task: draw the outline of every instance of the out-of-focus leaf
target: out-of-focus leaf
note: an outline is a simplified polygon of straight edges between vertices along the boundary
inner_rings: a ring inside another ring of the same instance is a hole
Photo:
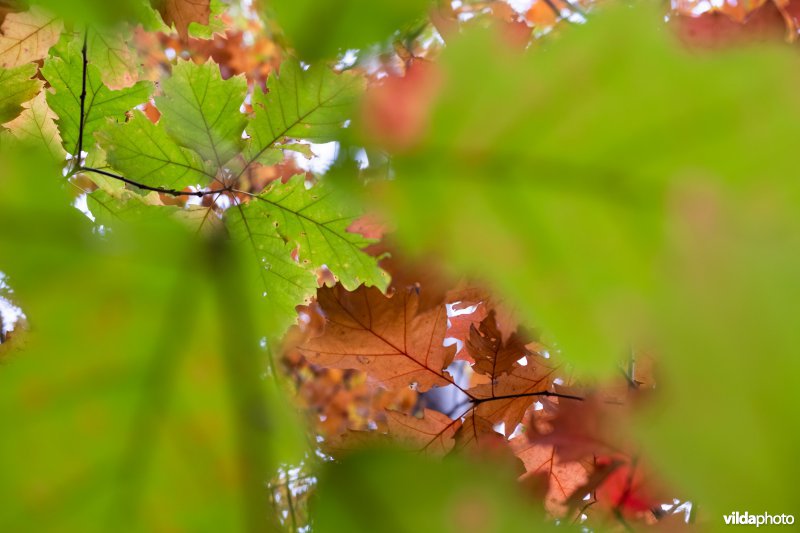
[[[12,121],[5,124],[10,134],[23,143],[31,143],[47,149],[54,161],[63,163],[66,158],[66,154],[62,147],[61,138],[55,123],[57,117],[47,104],[45,93],[41,92],[31,101],[23,105],[23,112]]]
[[[794,423],[800,403],[800,361],[797,356],[800,333],[796,321],[800,289],[800,221],[796,207],[800,194],[788,173],[782,180],[758,181],[737,192],[705,182],[688,185],[676,195],[670,219],[670,236],[676,245],[665,264],[664,287],[659,294],[660,342],[664,355],[659,384],[659,403],[642,413],[636,427],[648,445],[649,457],[677,487],[686,487],[687,497],[704,507],[718,529],[723,527],[721,516],[734,510],[763,509],[772,514],[798,509],[794,484],[800,474],[800,465],[794,460],[800,441],[800,431]]]
[[[161,112],[166,131],[182,145],[198,152],[203,158],[221,168],[241,150],[242,134],[245,128],[246,118],[239,110],[244,100],[247,89],[247,82],[243,76],[237,76],[223,81],[217,64],[210,60],[200,66],[190,61],[179,61],[173,70],[172,76],[163,83],[164,96],[155,97],[158,108]]]
[[[4,90],[0,96],[0,124],[4,124],[18,116],[22,111],[22,104],[29,101],[41,90],[42,82],[36,79],[31,79],[37,72],[37,66],[32,63],[9,69],[0,68],[0,84]]]
[[[163,217],[134,217],[103,232],[93,231],[90,221],[73,208],[61,187],[64,183],[58,167],[43,168],[48,158],[20,150],[18,157],[1,156],[4,175],[0,185],[0,219],[5,229],[0,236],[0,263],[30,324],[25,351],[11,352],[0,373],[0,466],[4,472],[0,482],[0,529],[5,531],[190,530],[270,530],[268,513],[264,512],[263,482],[277,462],[297,458],[298,450],[283,450],[282,445],[299,445],[300,440],[271,439],[276,432],[297,433],[288,409],[271,415],[271,383],[262,378],[268,355],[258,349],[258,332],[234,264],[226,250],[194,239],[181,225]],[[37,461],[20,461],[24,456],[35,456]]]
[[[143,113],[136,111],[131,119],[124,125],[112,124],[97,133],[96,137],[106,152],[108,163],[128,178],[143,184],[156,187],[181,188],[192,185],[205,184],[214,178],[214,174],[195,151],[179,146],[164,130],[163,122],[154,125]]]
[[[516,532],[522,529],[545,531],[564,529],[546,523],[522,498],[511,471],[484,463],[473,463],[454,456],[444,461],[428,460],[423,455],[374,450],[352,455],[341,461],[327,464],[320,475],[318,492],[312,502],[315,530],[323,533],[346,531],[353,533],[374,532],[377,523],[386,533],[414,533],[424,526],[425,530],[444,532],[480,531]]]
[[[730,50],[711,56],[689,54],[676,45],[663,27],[660,15],[638,9],[601,14],[527,54],[513,53],[489,35],[479,33],[452,42],[441,58],[446,85],[434,110],[429,127],[416,150],[392,159],[397,178],[386,187],[385,204],[399,223],[399,234],[408,249],[441,255],[454,270],[466,270],[484,278],[524,312],[526,322],[537,325],[583,374],[608,372],[645,327],[648,300],[656,283],[654,265],[664,244],[662,213],[668,182],[710,173],[735,183],[748,179],[781,179],[795,171],[791,142],[800,111],[794,88],[798,86],[798,60],[789,50],[771,47]]]
[[[57,123],[66,150],[73,154],[77,149],[81,111],[80,95],[83,84],[83,57],[75,42],[63,48],[63,57],[48,57],[41,71],[55,92],[48,92],[47,101],[51,108],[59,116]],[[130,87],[116,91],[111,90],[103,84],[101,75],[97,66],[89,63],[87,67],[84,130],[83,141],[85,150],[94,145],[94,132],[111,118],[121,122],[124,118],[127,111],[147,100],[153,88],[152,82],[140,81]]]
[[[261,159],[264,154],[286,138],[302,139],[313,142],[322,143],[336,140],[345,121],[349,118],[354,103],[363,88],[364,79],[349,73],[336,74],[324,65],[314,66],[305,71],[295,59],[282,62],[279,74],[270,77],[268,83],[268,93],[264,94],[260,89],[256,89],[253,96],[254,117],[247,126],[247,132],[251,138],[246,153],[248,161]]]
[[[298,175],[284,184],[277,180],[264,192],[251,200],[244,210],[249,218],[251,227],[258,241],[280,237],[299,246],[299,261],[316,269],[326,265],[347,290],[355,290],[359,285],[364,284],[385,290],[388,283],[388,275],[378,267],[377,259],[362,251],[373,241],[346,230],[362,213],[359,208],[324,181],[306,189],[304,176]]]
[[[115,0],[111,2],[104,0],[32,0],[31,3],[40,5],[64,20],[81,24],[87,23],[98,26],[109,26],[122,21],[142,23],[145,28],[151,30],[160,30],[164,26],[158,15],[150,6],[149,0]]]
[[[209,6],[210,12],[207,23],[196,21],[190,22],[188,28],[189,37],[204,39],[212,39],[215,34],[220,33],[225,33],[227,27],[229,27],[225,19],[221,16],[229,6],[222,0],[210,0]]]
[[[174,27],[183,40],[189,39],[189,28],[190,24],[195,23],[202,25],[208,25],[211,12],[210,0],[152,0],[153,6],[158,10],[166,24],[171,27]]]
[[[377,41],[387,40],[395,31],[424,14],[425,9],[430,3],[426,0],[272,0],[270,4],[279,24],[286,34],[290,42],[302,57],[311,61],[325,57],[331,57],[339,51],[347,49],[361,48]]]
[[[28,11],[6,15],[0,31],[0,68],[11,68],[44,58],[50,49],[59,39],[63,25],[55,16],[35,6]]]

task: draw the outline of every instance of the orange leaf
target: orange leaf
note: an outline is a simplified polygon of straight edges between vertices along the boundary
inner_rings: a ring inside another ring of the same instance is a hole
[[[423,311],[419,309],[420,296],[417,290],[399,291],[389,298],[375,288],[360,287],[351,293],[338,285],[332,288],[321,288],[318,293],[318,303],[327,319],[323,335],[310,339],[296,349],[311,362],[326,367],[359,369],[365,371],[371,379],[388,388],[410,386],[422,391],[434,386],[444,386],[454,382],[445,369],[453,360],[455,348],[442,346],[445,335],[447,319],[444,304]]]
[[[182,40],[186,41],[189,37],[188,29],[190,24],[194,22],[204,25],[208,25],[211,11],[210,8],[210,0],[153,0],[153,5],[160,13],[165,23],[171,27],[174,23],[175,28]]]

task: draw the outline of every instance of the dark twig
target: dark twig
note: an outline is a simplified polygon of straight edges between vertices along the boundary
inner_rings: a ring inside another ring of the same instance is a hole
[[[545,0],[545,3],[547,6],[553,13],[555,15],[557,20],[563,19],[562,14],[560,9],[556,6],[552,0]]]
[[[207,195],[216,194],[230,190],[230,189],[199,191],[183,191],[159,187],[148,186],[114,173],[99,169],[88,167],[80,167],[79,170],[89,172],[100,174],[123,182],[137,187],[144,190],[152,191],[174,196],[188,196],[203,197]]]
[[[479,405],[479,404],[491,401],[507,399],[512,399],[528,397],[535,397],[540,396],[553,397],[583,401],[584,398],[577,396],[547,391],[540,391],[538,392],[523,393],[501,396],[495,396],[487,398],[473,399],[472,401],[473,405]]]
[[[80,116],[78,138],[77,152],[74,156],[75,160],[75,168],[80,168],[81,164],[83,149],[83,139],[85,123],[85,108],[87,77],[88,63],[87,52],[88,30],[85,30],[82,48],[82,88],[80,96]]]
[[[82,158],[86,115],[85,104],[87,93],[87,82],[88,60],[87,52],[88,32],[88,28],[84,33],[82,49],[82,88],[80,96],[80,110],[78,140],[76,152],[74,155],[74,161],[73,170],[70,175],[74,174],[81,171],[90,172],[103,175],[137,187],[143,190],[147,190],[174,196],[188,196],[203,197],[210,194],[219,194],[230,191],[232,187],[226,187],[221,190],[207,191],[182,191],[161,187],[156,187],[143,184],[117,174],[97,168],[87,167],[82,165]]]

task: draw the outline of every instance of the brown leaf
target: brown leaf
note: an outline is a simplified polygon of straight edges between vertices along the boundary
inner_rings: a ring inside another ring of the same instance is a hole
[[[527,472],[523,475],[522,480],[532,476],[545,475],[548,482],[548,489],[545,504],[547,511],[555,516],[563,516],[567,511],[567,502],[577,489],[584,486],[588,482],[591,463],[574,461],[570,462],[564,462],[559,459],[553,446],[535,444],[522,435],[511,440],[510,444],[515,453],[523,462]]]
[[[437,456],[447,454],[455,445],[454,436],[461,425],[461,420],[453,420],[440,412],[425,408],[423,417],[418,417],[401,413],[397,411],[387,411],[387,422],[389,429],[389,434],[396,441],[412,449]]]
[[[616,451],[618,450],[612,443],[614,435],[612,420],[610,420],[612,414],[618,414],[623,406],[606,404],[601,398],[595,395],[589,395],[582,401],[563,400],[559,401],[557,415],[549,421],[552,429],[543,432],[538,424],[530,424],[528,428],[529,437],[538,444],[554,446],[560,458],[566,461],[572,461]]]
[[[63,25],[58,19],[37,7],[33,7],[29,10],[21,13],[11,13],[6,15],[0,30],[0,68],[11,68],[44,58],[50,49],[59,39]]]
[[[423,311],[419,310],[419,293],[415,290],[398,291],[389,298],[375,288],[360,287],[351,293],[338,285],[332,288],[324,287],[318,291],[318,304],[327,318],[323,335],[310,339],[295,349],[312,363],[332,368],[351,368],[365,371],[371,379],[388,388],[410,386],[422,391],[434,386],[444,386],[454,382],[445,369],[453,360],[454,348],[442,346],[447,322],[446,312],[444,304]]]
[[[392,410],[386,410],[386,421],[388,429],[388,433],[373,431],[349,430],[342,434],[328,439],[325,448],[331,453],[339,455],[356,449],[378,445],[388,442],[393,442],[413,451],[436,456],[443,456],[453,449],[455,443],[454,436],[461,426],[461,420],[453,420],[439,412],[425,408],[423,416],[419,417]]]
[[[193,21],[202,25],[208,25],[211,11],[210,8],[210,0],[153,0],[152,4],[154,8],[158,10],[167,26],[174,26],[181,39],[185,41],[189,38],[188,28]]]
[[[495,318],[495,312],[491,311],[488,315],[480,324],[479,329],[471,324],[469,338],[464,345],[475,363],[472,368],[476,372],[487,375],[494,379],[511,371],[512,367],[522,358],[532,354],[525,345],[529,342],[518,334],[512,334],[508,341],[503,342],[502,335],[497,326]]]
[[[536,393],[552,392],[553,381],[557,376],[555,366],[551,366],[547,360],[539,356],[528,356],[526,366],[517,364],[512,368],[511,372],[498,379],[493,379],[491,383],[480,385],[467,391],[477,402],[475,409],[478,415],[494,423],[504,422],[506,436],[510,435],[521,421],[529,407],[537,398]]]

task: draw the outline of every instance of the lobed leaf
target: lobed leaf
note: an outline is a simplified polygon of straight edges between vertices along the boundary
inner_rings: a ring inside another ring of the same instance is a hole
[[[42,82],[37,79],[32,79],[38,71],[36,64],[31,63],[10,69],[0,68],[0,84],[3,88],[0,98],[0,124],[4,124],[18,116],[22,111],[22,104],[32,99],[42,88]]]
[[[164,130],[163,123],[154,124],[142,113],[137,110],[125,125],[112,124],[97,132],[96,137],[106,153],[108,163],[128,178],[145,185],[180,189],[191,185],[206,184],[215,177],[211,169],[196,152],[178,145]]]
[[[51,57],[47,59],[41,71],[54,90],[47,94],[47,101],[51,108],[58,116],[57,124],[66,150],[74,154],[77,149],[80,126],[81,108],[81,90],[83,86],[83,58],[81,52],[73,46],[67,46],[62,57]],[[106,124],[109,118],[121,122],[129,110],[147,100],[153,88],[152,82],[141,81],[128,88],[114,91],[103,84],[101,74],[97,66],[89,63],[86,74],[86,96],[84,104],[84,128],[83,135],[84,149],[88,149],[95,144],[94,132]]]
[[[280,235],[284,240],[298,244],[300,261],[314,268],[327,266],[347,290],[355,290],[361,283],[385,290],[388,283],[388,275],[378,267],[377,259],[363,251],[372,241],[356,233],[347,232],[347,228],[362,214],[358,207],[350,203],[324,181],[306,189],[304,176],[297,175],[284,184],[276,181],[264,192],[251,200],[246,210],[255,233],[266,235]]]
[[[309,303],[316,290],[316,275],[296,262],[291,256],[292,247],[270,229],[267,233],[263,233],[264,228],[258,224],[259,221],[250,215],[253,202],[243,205],[238,203],[227,210],[225,216],[225,223],[230,235],[242,255],[247,258],[248,272],[255,273],[247,280],[261,292],[261,301],[265,304],[266,311],[262,321],[270,339],[282,335],[290,325],[296,321],[295,306]]]
[[[336,140],[341,133],[342,126],[350,116],[350,112],[363,87],[363,78],[349,73],[336,74],[324,65],[314,66],[304,70],[296,60],[288,59],[282,63],[278,74],[269,77],[267,94],[257,90],[253,94],[254,117],[247,126],[247,132],[250,138],[246,153],[247,161],[256,161],[286,138],[302,139],[313,142],[322,143]]]
[[[190,61],[179,60],[173,69],[172,76],[163,82],[163,95],[155,98],[158,108],[161,112],[166,131],[181,145],[196,151],[206,160],[221,168],[242,150],[242,134],[247,119],[240,111],[247,89],[247,82],[243,76],[237,76],[223,81],[217,64],[210,60],[200,66]]]
[[[55,121],[57,117],[47,104],[45,92],[40,92],[34,99],[23,105],[23,112],[12,121],[5,124],[11,135],[21,142],[45,147],[55,161],[63,163],[66,159],[66,153],[62,147],[61,139]]]
[[[442,342],[447,325],[445,305],[419,311],[419,294],[414,291],[399,291],[390,297],[385,296],[376,288],[361,287],[351,293],[338,285],[332,288],[324,287],[318,291],[317,300],[327,320],[323,335],[308,340],[296,349],[312,363],[328,367],[363,370],[380,385],[391,388],[413,387],[422,392],[434,386],[444,386],[454,382],[445,369],[452,362],[455,351],[453,347],[443,347]]]
[[[59,39],[63,25],[61,21],[41,8],[34,6],[27,11],[19,13],[10,13],[6,15],[0,30],[0,68],[12,68],[45,58],[49,50]]]
[[[111,28],[92,29],[88,31],[87,46],[87,54],[90,62],[99,68],[103,82],[111,89],[116,90],[129,87],[138,80],[139,76],[136,51],[132,49],[128,43],[133,37],[133,33],[128,26],[121,24]]]

